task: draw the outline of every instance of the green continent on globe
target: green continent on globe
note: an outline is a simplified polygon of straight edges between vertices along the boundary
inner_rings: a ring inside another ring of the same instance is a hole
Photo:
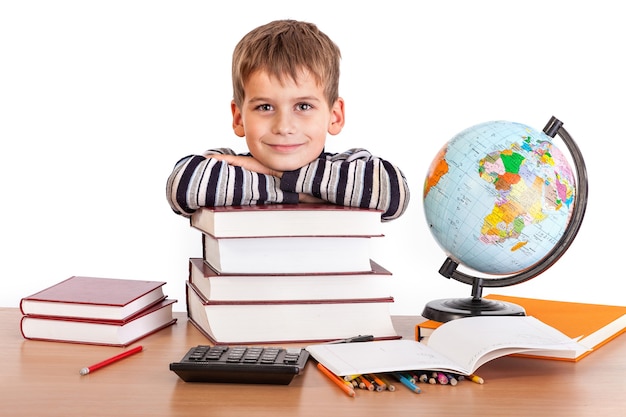
[[[518,238],[526,225],[543,221],[547,217],[545,210],[560,210],[564,203],[568,209],[573,200],[574,192],[573,185],[565,178],[561,178],[555,168],[555,162],[551,156],[552,142],[534,139],[527,135],[520,144],[514,142],[510,148],[492,152],[479,161],[478,172],[482,179],[493,185],[498,195],[491,213],[486,216],[481,231],[481,240],[487,243],[512,238]],[[515,244],[511,249],[516,250],[528,242],[522,241]]]
[[[495,274],[515,273],[530,267],[542,259],[558,241],[567,227],[570,217],[575,194],[575,184],[572,171],[565,157],[548,136],[527,126],[511,122],[497,121],[477,125],[462,132],[447,143],[433,160],[424,183],[424,210],[432,233],[442,248],[456,261],[479,271]]]

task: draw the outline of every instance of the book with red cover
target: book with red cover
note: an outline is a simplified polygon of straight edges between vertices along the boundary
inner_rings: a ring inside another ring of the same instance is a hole
[[[190,222],[191,226],[201,231],[212,235],[217,238],[234,237],[305,236],[382,236],[381,219],[382,210],[350,207],[330,204],[269,204],[267,205],[207,207],[199,208],[191,217]]]
[[[27,315],[23,316],[20,323],[20,329],[23,337],[27,339],[60,342],[116,346],[127,346],[142,338],[154,333],[175,323],[176,319],[172,313],[172,305],[176,300],[164,299],[159,302],[150,306],[123,320],[106,320],[49,316]]]
[[[37,315],[86,318],[118,320],[122,320],[153,304],[158,302],[165,298],[162,287],[166,282],[124,279],[73,276],[41,291],[21,299],[20,304],[20,309],[23,315]]]
[[[218,273],[200,258],[189,258],[189,281],[193,283],[209,301],[236,301],[330,299],[355,298],[381,298],[390,296],[391,273],[374,261],[370,261],[370,270],[365,272],[326,273],[306,274],[262,274],[258,273],[242,274],[234,274]]]
[[[394,298],[323,300],[276,301],[267,302],[259,301],[247,301],[209,302],[192,283],[187,282],[187,309],[189,321],[214,344],[255,344],[313,342],[336,340],[361,335],[372,335],[377,339],[399,338],[392,324],[389,308]]]
[[[581,344],[591,349],[574,356],[559,355],[547,352],[530,352],[522,354],[518,354],[514,356],[570,361],[575,362],[580,360],[626,331],[626,306],[620,306],[560,301],[491,294],[484,297],[486,299],[509,302],[522,306],[525,310],[527,316],[532,316],[562,332],[569,337],[575,339]],[[426,340],[441,323],[431,320],[416,324],[415,331],[416,340]]]

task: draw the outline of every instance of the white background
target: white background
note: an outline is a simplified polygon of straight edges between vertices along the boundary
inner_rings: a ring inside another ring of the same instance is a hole
[[[244,152],[244,142],[232,133],[229,104],[231,98],[230,63],[233,46],[249,29],[274,19],[289,18],[313,21],[339,45],[343,53],[340,93],[347,102],[347,125],[340,135],[328,138],[327,151],[338,152],[359,145],[403,168],[412,190],[411,204],[404,217],[384,225],[386,237],[376,242],[373,258],[393,272],[393,314],[420,314],[425,303],[433,299],[470,296],[470,286],[442,278],[437,272],[445,257],[428,231],[422,209],[421,188],[430,161],[445,142],[464,128],[489,120],[512,120],[542,129],[552,115],[560,119],[585,155],[590,182],[590,196],[584,224],[569,251],[546,274],[520,285],[485,292],[624,305],[622,264],[625,133],[626,61],[623,57],[626,28],[617,2],[602,1],[364,1],[266,2],[152,1],[0,1],[0,120],[2,197],[0,219],[0,306],[17,307],[21,298],[73,275],[163,280],[168,295],[179,300],[174,310],[184,311],[184,291],[188,258],[201,255],[200,235],[184,219],[172,213],[165,199],[165,181],[177,159],[222,145]]]

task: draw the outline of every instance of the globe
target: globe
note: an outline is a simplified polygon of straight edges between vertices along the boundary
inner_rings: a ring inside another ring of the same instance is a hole
[[[543,131],[512,121],[491,121],[475,125],[462,131],[445,143],[432,162],[426,176],[423,193],[423,204],[426,221],[435,240],[448,257],[439,273],[473,286],[472,298],[456,300],[437,300],[428,304],[422,315],[442,321],[469,315],[492,314],[523,315],[524,311],[517,306],[486,301],[481,298],[482,287],[513,285],[539,275],[556,262],[568,247],[579,229],[586,205],[587,183],[583,160],[579,150],[558,119],[553,117]],[[573,169],[566,156],[552,140],[557,133],[567,145],[577,169]],[[489,276],[479,277],[456,271],[459,264],[473,272]]]

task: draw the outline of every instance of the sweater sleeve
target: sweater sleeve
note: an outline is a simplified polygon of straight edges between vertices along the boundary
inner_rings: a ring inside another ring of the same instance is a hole
[[[316,160],[297,170],[283,173],[280,186],[284,192],[305,193],[335,204],[355,207],[372,208],[383,210],[381,220],[386,221],[398,218],[405,212],[411,197],[406,179],[399,168],[380,158],[373,156],[365,149],[355,148],[339,154],[324,153]]]
[[[250,205],[280,203],[298,203],[298,193],[281,190],[279,178],[250,171],[240,167],[230,165],[223,161],[201,155],[189,155],[178,161],[168,179],[166,187],[166,197],[173,211],[188,218],[199,207],[213,206]],[[210,150],[206,154],[235,154],[232,150],[225,148]]]

